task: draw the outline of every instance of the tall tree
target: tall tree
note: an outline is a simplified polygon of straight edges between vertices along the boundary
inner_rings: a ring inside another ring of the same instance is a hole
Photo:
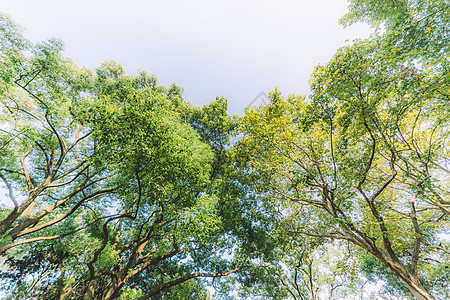
[[[443,278],[447,278],[448,272],[443,272],[440,280],[435,277],[436,271],[441,269],[441,264],[448,264],[448,246],[437,235],[448,228],[448,201],[446,172],[442,172],[439,163],[448,159],[448,123],[442,118],[449,110],[423,112],[436,100],[435,93],[421,93],[421,84],[412,85],[407,89],[396,81],[406,76],[419,77],[424,81],[433,80],[424,74],[418,75],[400,63],[384,58],[376,43],[362,42],[353,46],[342,49],[327,66],[317,68],[312,78],[313,100],[310,104],[301,97],[294,96],[284,99],[279,91],[271,93],[271,102],[268,106],[248,110],[241,121],[241,128],[245,135],[239,146],[242,158],[246,160],[260,194],[271,210],[279,214],[279,221],[288,224],[291,232],[327,240],[346,240],[377,258],[404,283],[417,299],[431,299],[430,289],[439,296],[447,284],[440,286]],[[436,279],[435,286],[427,282],[432,278]],[[415,158],[424,152],[426,157]],[[418,178],[423,172],[429,175]],[[424,184],[424,179],[431,183]]]
[[[297,95],[284,99],[278,89],[271,94],[271,102],[267,107],[248,110],[242,119],[241,128],[245,136],[237,149],[254,176],[253,180],[269,210],[279,213],[278,222],[289,224],[290,232],[326,240],[343,239],[362,249],[364,265],[369,276],[377,275],[391,283],[394,289],[400,279],[417,299],[448,298],[448,280],[449,246],[438,234],[448,230],[450,204],[448,191],[449,159],[449,74],[448,69],[449,1],[389,1],[351,0],[350,12],[340,20],[346,25],[365,20],[379,30],[367,41],[357,41],[351,46],[341,48],[328,65],[316,67],[311,79],[311,96],[308,102]]]
[[[1,122],[0,175],[13,207],[1,207],[1,254],[6,257],[9,269],[2,273],[2,280],[15,296],[66,299],[158,298],[165,294],[180,298],[193,296],[208,297],[200,278],[220,278],[240,271],[250,265],[255,247],[248,237],[254,229],[242,230],[239,223],[246,211],[239,204],[240,188],[235,185],[230,166],[229,142],[236,123],[227,114],[227,101],[221,98],[201,108],[188,103],[182,98],[182,89],[175,85],[168,87],[158,85],[156,77],[143,72],[136,76],[128,76],[120,65],[112,62],[104,64],[94,72],[78,68],[61,54],[62,42],[54,41],[33,45],[22,38],[20,30],[8,17],[2,16],[2,67]],[[171,287],[184,288],[176,293]]]
[[[34,46],[23,39],[17,26],[7,16],[1,16],[2,28],[1,44],[2,62],[1,102],[0,159],[0,178],[7,189],[10,206],[1,209],[0,231],[1,241],[0,250],[1,254],[12,247],[31,242],[60,238],[70,233],[64,230],[54,235],[34,235],[50,226],[60,223],[73,216],[79,207],[89,202],[94,202],[113,191],[107,184],[102,168],[91,163],[96,153],[91,138],[91,129],[84,123],[76,112],[86,104],[85,89],[83,79],[89,76],[89,72],[78,68],[69,60],[61,56],[62,43],[54,39]]]

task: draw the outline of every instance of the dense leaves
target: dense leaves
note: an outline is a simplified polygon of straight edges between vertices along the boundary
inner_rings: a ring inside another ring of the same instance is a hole
[[[236,122],[227,114],[227,99],[220,98],[201,108],[186,102],[182,96],[182,89],[175,85],[168,87],[158,85],[156,77],[143,72],[135,76],[127,75],[121,66],[113,62],[105,63],[94,72],[79,68],[61,55],[62,42],[54,41],[33,45],[22,38],[20,31],[8,17],[2,16],[2,67],[8,72],[2,80],[1,142],[0,175],[12,205],[1,207],[1,252],[5,259],[1,281],[12,297],[72,299],[144,299],[164,297],[179,299],[209,297],[201,278],[219,278],[241,271],[252,265],[253,240],[250,233],[257,228],[240,231],[240,222],[245,214],[245,207],[238,204],[245,191],[235,181],[230,164],[229,142]]]
[[[206,284],[213,286],[217,297],[269,297],[273,299],[334,299],[367,293],[363,287],[368,281],[385,284],[380,294],[428,299],[448,299],[450,281],[448,232],[450,219],[449,70],[449,1],[390,1],[350,0],[350,12],[340,20],[345,26],[363,20],[378,29],[371,38],[341,48],[325,66],[318,65],[311,76],[309,97],[291,95],[285,98],[277,88],[270,95],[270,104],[250,108],[237,120],[228,115],[226,98],[218,98],[201,108],[184,100],[182,88],[174,84],[168,87],[159,85],[157,78],[144,72],[131,76],[116,62],[104,63],[94,71],[79,67],[62,55],[63,45],[58,39],[34,44],[23,38],[21,28],[8,17],[0,14],[0,182],[7,193],[0,206],[1,290],[14,299],[207,299],[211,296]],[[231,142],[234,133],[243,137],[234,146]]]
[[[298,235],[313,238],[313,243],[343,240],[359,248],[360,253],[355,255],[369,279],[386,281],[387,290],[413,294],[417,299],[448,298],[448,273],[441,267],[449,264],[448,245],[442,234],[448,233],[449,211],[448,177],[449,171],[449,99],[448,46],[446,42],[448,34],[448,5],[442,1],[427,1],[394,3],[390,1],[352,1],[350,13],[342,20],[349,23],[359,20],[371,21],[374,25],[383,24],[386,30],[364,41],[355,41],[352,45],[339,49],[331,61],[324,66],[317,66],[310,80],[311,92],[310,99],[292,95],[285,99],[277,89],[270,94],[271,102],[267,106],[249,109],[241,120],[241,129],[245,136],[238,146],[241,156],[253,178],[253,182],[269,213],[274,215],[274,221],[291,234],[290,241],[296,241]]]

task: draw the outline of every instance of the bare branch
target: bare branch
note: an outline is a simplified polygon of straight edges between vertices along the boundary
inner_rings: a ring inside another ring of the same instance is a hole
[[[413,253],[412,258],[412,272],[417,276],[419,275],[417,271],[417,266],[419,258],[419,254],[421,243],[422,237],[422,233],[419,226],[416,214],[415,201],[419,193],[415,193],[413,199],[410,200],[411,211],[410,215],[412,223],[413,223],[415,234],[415,240]]]
[[[3,181],[7,187],[9,192],[9,197],[13,203],[14,205],[14,209],[12,213],[15,213],[17,210],[19,205],[18,204],[17,200],[15,198],[11,184],[10,184],[4,176],[3,174],[0,174],[0,177]]]
[[[28,145],[27,151],[24,154],[20,159],[24,175],[27,183],[28,189],[30,192],[33,188],[33,185],[31,180],[31,176],[29,174],[25,164],[25,159],[29,154],[31,151],[31,147]]]

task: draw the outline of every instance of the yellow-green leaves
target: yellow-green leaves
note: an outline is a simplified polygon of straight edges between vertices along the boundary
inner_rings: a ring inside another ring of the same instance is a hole
[[[277,89],[270,94],[271,102],[266,106],[248,109],[240,121],[240,128],[244,136],[237,146],[237,152],[248,167],[256,192],[268,213],[273,214],[275,227],[284,231],[314,238],[321,242],[342,239],[354,244],[382,260],[401,261],[405,266],[413,265],[413,274],[399,277],[408,285],[410,276],[419,276],[416,272],[430,273],[436,265],[431,266],[423,257],[432,256],[435,251],[428,247],[435,244],[439,232],[448,227],[449,206],[448,177],[449,147],[448,108],[445,101],[449,86],[436,86],[435,81],[446,77],[436,69],[430,72],[411,62],[407,63],[399,53],[402,49],[383,43],[383,37],[371,40],[357,41],[352,45],[341,49],[327,65],[316,67],[310,82],[312,92],[309,101],[293,96],[285,99]],[[400,272],[410,272],[404,266]],[[438,279],[436,289],[441,287]]]

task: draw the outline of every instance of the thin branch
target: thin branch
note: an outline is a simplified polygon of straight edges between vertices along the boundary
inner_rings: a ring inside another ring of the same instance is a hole
[[[16,246],[33,242],[47,240],[51,240],[55,239],[62,238],[75,233],[84,229],[98,221],[102,219],[104,219],[110,217],[110,216],[106,217],[101,217],[83,226],[64,234],[56,235],[52,236],[48,236],[32,238],[19,241],[9,244],[0,246],[0,255],[1,255],[7,250],[11,248]]]
[[[164,290],[182,283],[193,278],[202,277],[213,277],[213,278],[231,275],[231,274],[239,272],[242,268],[238,268],[238,269],[233,270],[223,273],[219,272],[215,273],[194,273],[186,275],[183,276],[174,280],[161,284],[155,288],[148,292],[143,296],[138,299],[139,300],[144,300],[149,299]]]
[[[416,192],[412,200],[411,198],[410,204],[411,208],[411,220],[413,224],[415,233],[415,240],[413,253],[412,258],[412,271],[417,277],[418,275],[417,270],[417,266],[419,258],[419,255],[422,237],[422,233],[419,226],[417,219],[415,205],[415,201],[418,195]]]
[[[101,196],[106,195],[113,192],[113,188],[108,190],[104,190],[98,191],[82,199],[75,205],[73,207],[69,212],[51,220],[51,221],[45,223],[25,230],[21,231],[13,236],[14,239],[25,235],[31,233],[36,232],[43,229],[60,222],[74,213],[82,204]]]
[[[11,184],[10,184],[4,176],[3,174],[0,174],[0,177],[4,182],[8,189],[9,193],[9,197],[13,203],[14,205],[14,209],[12,213],[12,214],[17,212],[19,206],[17,200],[15,198]]]
[[[31,147],[28,145],[27,151],[24,154],[20,159],[23,171],[27,184],[28,189],[30,192],[33,188],[33,184],[32,183],[30,174],[29,174],[25,164],[25,159],[29,154],[31,151]]]

